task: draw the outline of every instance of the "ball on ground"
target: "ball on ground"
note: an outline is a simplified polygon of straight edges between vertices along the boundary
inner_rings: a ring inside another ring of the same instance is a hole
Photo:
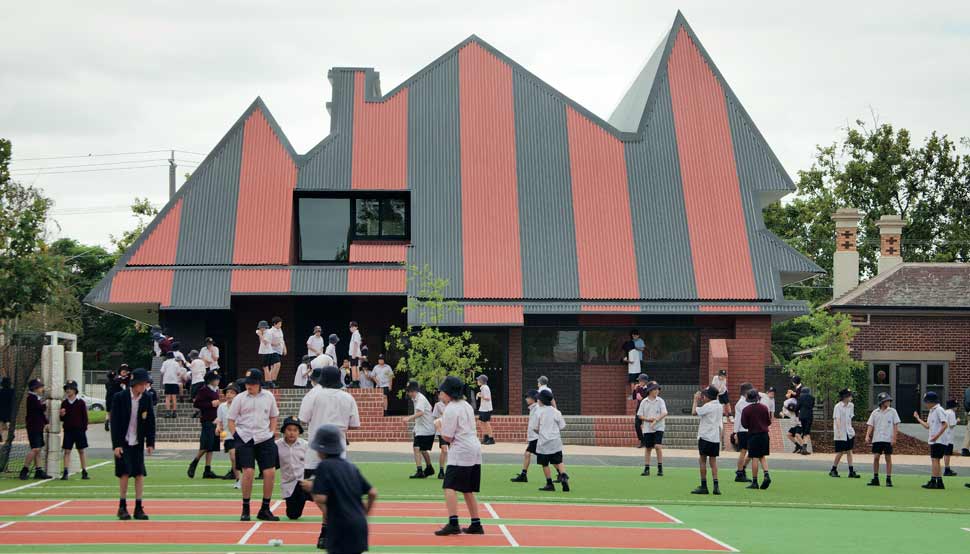
[[[268,545],[276,547],[284,545],[283,544],[283,540],[278,538],[273,538],[268,541]]]

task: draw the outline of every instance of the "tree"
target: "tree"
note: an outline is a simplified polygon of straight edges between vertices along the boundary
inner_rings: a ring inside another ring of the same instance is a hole
[[[808,326],[811,333],[799,339],[799,346],[805,350],[810,350],[809,354],[793,360],[785,367],[791,375],[800,375],[803,383],[814,389],[818,398],[826,403],[826,413],[829,413],[829,402],[835,399],[838,391],[844,388],[858,389],[860,384],[867,382],[864,378],[864,364],[850,356],[849,344],[858,330],[852,325],[849,317],[843,313],[830,313],[826,310],[815,310],[811,314],[799,317],[794,321]],[[856,390],[860,396],[868,391]]]
[[[52,295],[60,273],[56,257],[51,255],[45,243],[47,218],[52,202],[34,187],[22,185],[12,180],[9,173],[9,166],[12,150],[11,142],[0,138],[0,320],[15,320],[21,315],[46,302]]]
[[[468,384],[472,384],[477,373],[481,371],[479,364],[485,360],[481,358],[479,345],[471,342],[471,333],[466,330],[456,334],[440,329],[438,325],[445,322],[450,315],[458,313],[459,308],[456,302],[444,299],[444,291],[448,285],[448,279],[435,278],[429,266],[419,267],[415,265],[408,268],[408,280],[416,284],[416,295],[409,295],[403,312],[412,311],[421,326],[415,327],[409,324],[404,329],[393,325],[388,332],[390,337],[385,346],[401,353],[397,368],[406,372],[426,390],[435,390],[446,376],[455,375]]]
[[[115,247],[118,254],[123,254],[137,239],[143,232],[154,217],[158,215],[159,209],[152,205],[147,198],[140,198],[136,197],[131,207],[132,213],[136,216],[137,224],[133,229],[125,232],[119,237],[110,234],[110,241]]]

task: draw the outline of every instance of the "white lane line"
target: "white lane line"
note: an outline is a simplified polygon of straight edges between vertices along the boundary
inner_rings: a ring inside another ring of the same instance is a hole
[[[497,513],[493,508],[490,503],[483,503],[483,505],[486,509],[493,519],[500,519],[499,515]]]
[[[657,513],[671,520],[672,523],[683,524],[683,522],[677,518],[676,518],[669,514],[653,506],[647,506],[652,510]]]
[[[965,531],[970,532],[970,528],[969,528],[963,527],[965,528],[960,528]]]
[[[259,528],[262,524],[262,521],[256,521],[252,526],[240,539],[237,543],[239,545],[245,545],[251,537]]]
[[[499,524],[499,528],[509,543],[511,547],[519,547],[518,542],[514,538],[508,529],[504,524]]]
[[[33,517],[53,509],[57,508],[66,504],[72,500],[65,500],[60,502],[59,502],[38,510],[28,514],[26,517]]]
[[[13,488],[4,490],[0,490],[0,495],[14,492],[37,486],[54,480],[56,479],[52,478],[51,479],[47,479],[33,482],[28,484]],[[89,467],[89,470],[111,463],[111,460],[107,461],[104,461]],[[73,475],[77,473],[73,473],[69,475]]]
[[[279,506],[283,504],[283,500],[280,500],[271,505],[270,510],[271,513],[274,513]]]
[[[716,539],[708,534],[701,531],[695,528],[690,530],[706,538],[711,541],[716,543],[731,552],[740,552],[739,550],[722,541]]]
[[[6,528],[11,526],[15,524],[17,522],[15,521],[11,521],[0,524],[0,529]]]

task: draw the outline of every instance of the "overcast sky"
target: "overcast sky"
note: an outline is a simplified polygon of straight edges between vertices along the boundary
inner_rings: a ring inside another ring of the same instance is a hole
[[[380,71],[383,91],[389,90],[471,34],[476,34],[594,113],[607,117],[680,8],[790,174],[810,165],[815,144],[832,142],[848,121],[869,117],[872,108],[882,121],[911,129],[918,138],[935,129],[953,136],[970,136],[970,4],[963,2],[671,2],[654,0],[566,2],[519,1],[375,2],[5,2],[0,29],[0,136],[12,139],[18,179],[42,187],[55,201],[56,235],[102,244],[134,224],[124,207],[136,196],[146,196],[161,206],[167,199],[166,153],[35,161],[26,158],[176,149],[206,155],[254,98],[261,95],[298,152],[304,153],[325,136],[330,125],[324,105],[332,95],[325,75],[331,66],[370,66]],[[133,169],[94,172],[70,166],[103,163],[95,168],[140,167]],[[178,153],[177,160],[198,162],[202,155]]]

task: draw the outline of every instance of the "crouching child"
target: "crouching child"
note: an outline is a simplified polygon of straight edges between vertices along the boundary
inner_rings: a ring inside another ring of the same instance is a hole
[[[288,519],[295,520],[301,518],[308,497],[303,489],[299,484],[305,477],[304,468],[308,451],[308,444],[306,440],[299,437],[303,432],[303,427],[298,419],[291,417],[286,417],[283,422],[281,431],[284,436],[276,441],[278,455],[280,479],[280,489],[286,505],[286,514]]]
[[[550,464],[554,465],[558,473],[563,492],[570,492],[569,479],[563,463],[563,444],[561,438],[561,431],[567,425],[560,411],[552,406],[553,396],[552,392],[547,389],[538,394],[540,407],[535,410],[537,423],[534,429],[538,438],[536,447],[537,463],[542,466],[546,481],[546,485],[538,490],[545,491],[556,491],[551,475]]]

